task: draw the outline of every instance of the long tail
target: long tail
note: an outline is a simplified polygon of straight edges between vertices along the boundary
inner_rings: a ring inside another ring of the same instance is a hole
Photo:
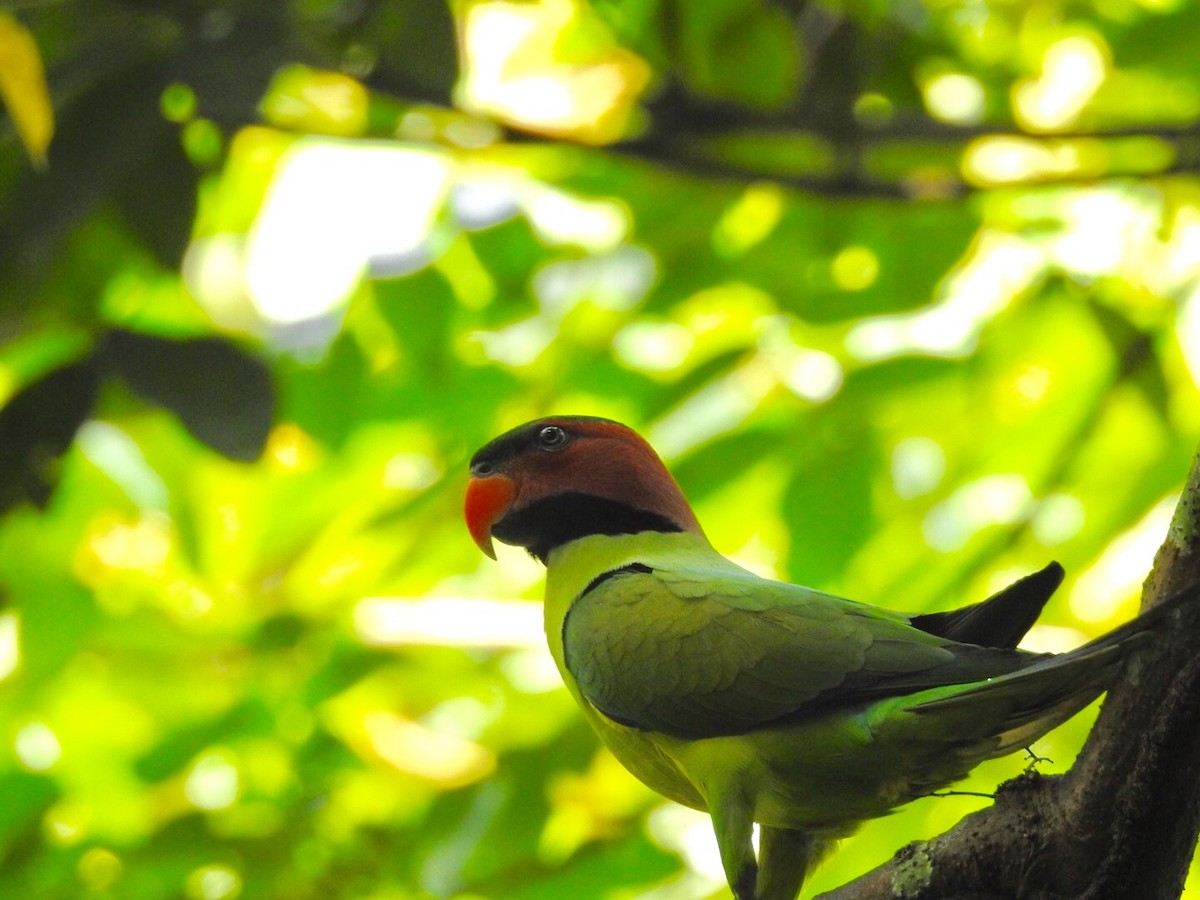
[[[1031,742],[1064,721],[1105,691],[1115,679],[1128,658],[1149,643],[1155,631],[1163,626],[1179,609],[1200,597],[1200,583],[1176,594],[1134,619],[1071,652],[1039,660],[1018,671],[967,686],[946,695],[909,707],[910,711],[922,714],[935,714],[967,722],[985,723],[990,734],[975,734],[975,739],[992,738],[995,742],[988,756],[1001,755]]]

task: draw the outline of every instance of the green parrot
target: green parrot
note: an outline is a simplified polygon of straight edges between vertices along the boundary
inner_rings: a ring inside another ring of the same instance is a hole
[[[1129,653],[1164,616],[1163,606],[1067,654],[1040,654],[1014,649],[1063,577],[1056,563],[982,603],[947,613],[908,615],[757,576],[713,549],[678,485],[647,441],[624,425],[597,417],[557,416],[526,423],[486,444],[472,459],[464,513],[474,542],[494,559],[492,538],[523,547],[546,565],[545,628],[551,652],[567,687],[602,741],[630,772],[661,795],[710,815],[727,881],[737,900],[795,900],[809,872],[829,848],[863,822],[952,783],[982,761],[1026,747],[1096,698],[1112,682]],[[751,844],[755,822],[761,831],[758,855]]]

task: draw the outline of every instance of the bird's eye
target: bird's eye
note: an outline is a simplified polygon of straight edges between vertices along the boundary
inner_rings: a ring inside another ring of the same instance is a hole
[[[550,450],[554,450],[561,449],[567,442],[568,437],[566,432],[562,427],[551,425],[541,429],[538,435],[539,444],[543,449]]]

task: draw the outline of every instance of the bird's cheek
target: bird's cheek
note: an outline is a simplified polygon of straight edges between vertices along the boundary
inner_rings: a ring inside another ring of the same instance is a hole
[[[464,505],[464,513],[468,529],[475,543],[485,554],[494,559],[495,553],[492,541],[492,527],[506,515],[512,504],[516,491],[516,486],[512,479],[502,475],[471,478],[467,488]]]

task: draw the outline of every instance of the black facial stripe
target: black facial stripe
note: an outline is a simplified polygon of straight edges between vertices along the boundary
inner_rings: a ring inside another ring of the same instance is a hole
[[[493,526],[492,533],[495,538],[507,543],[526,547],[532,555],[544,562],[551,550],[578,538],[597,534],[608,535],[635,534],[647,531],[678,532],[682,530],[676,523],[658,514],[636,509],[624,503],[581,493],[564,493],[541,499],[522,509],[510,513]]]

